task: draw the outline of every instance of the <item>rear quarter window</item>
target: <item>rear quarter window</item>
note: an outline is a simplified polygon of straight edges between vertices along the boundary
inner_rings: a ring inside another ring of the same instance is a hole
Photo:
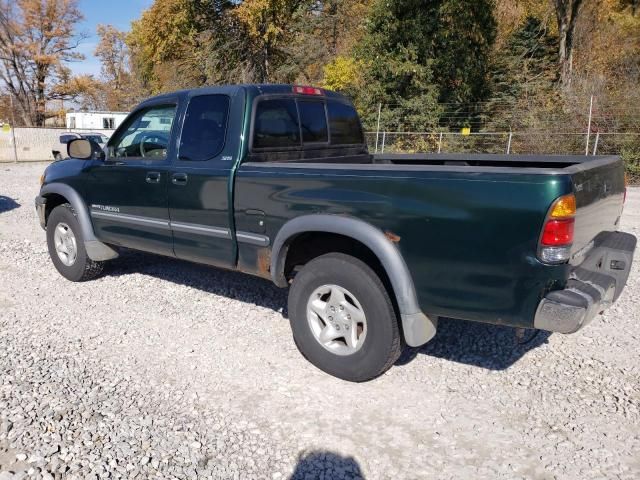
[[[229,108],[229,97],[225,95],[202,95],[191,98],[186,113],[179,145],[179,155],[181,161],[207,161],[219,155],[223,149],[225,142]]]

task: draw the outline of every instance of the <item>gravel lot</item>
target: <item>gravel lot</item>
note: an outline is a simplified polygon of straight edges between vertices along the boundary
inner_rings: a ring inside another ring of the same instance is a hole
[[[38,226],[33,206],[43,165],[0,165],[0,480],[27,478],[297,478],[304,479],[361,478],[514,479],[519,478],[640,479],[640,307],[639,262],[637,258],[626,292],[612,309],[578,335],[539,335],[525,345],[518,345],[510,328],[443,320],[436,339],[423,348],[406,352],[395,367],[382,377],[366,384],[349,384],[323,374],[304,360],[294,347],[285,313],[286,294],[266,281],[160,257],[131,252],[110,263],[103,278],[84,284],[71,284],[58,275],[48,258],[44,233]],[[630,189],[622,228],[640,236],[640,189]]]

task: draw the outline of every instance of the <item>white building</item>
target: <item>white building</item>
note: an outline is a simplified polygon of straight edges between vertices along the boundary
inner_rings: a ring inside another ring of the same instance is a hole
[[[117,128],[124,120],[129,112],[86,111],[80,111],[78,112],[70,112],[66,113],[66,127],[69,129],[89,129],[93,130],[100,129],[105,129],[112,130]]]

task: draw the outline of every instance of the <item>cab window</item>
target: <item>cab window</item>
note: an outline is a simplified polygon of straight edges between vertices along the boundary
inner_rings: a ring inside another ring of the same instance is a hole
[[[211,159],[220,154],[224,146],[229,108],[229,97],[225,95],[202,95],[191,98],[187,109],[180,141],[179,154],[179,159],[183,161],[205,161]]]
[[[147,108],[136,113],[128,119],[125,125],[110,142],[108,148],[109,158],[125,160],[142,158],[156,160],[166,159],[170,138],[171,129],[174,120],[176,109],[176,105],[166,105]]]
[[[328,132],[327,121],[324,102],[314,101],[298,101],[303,142],[305,143],[315,143],[328,142]]]
[[[336,101],[328,101],[327,106],[331,136],[331,145],[341,145],[360,144],[364,143],[364,138],[358,115],[355,109],[350,105]]]
[[[263,100],[258,103],[256,111],[253,144],[253,148],[268,148],[299,147],[301,144],[299,122],[296,104],[294,99],[274,99],[270,100]]]

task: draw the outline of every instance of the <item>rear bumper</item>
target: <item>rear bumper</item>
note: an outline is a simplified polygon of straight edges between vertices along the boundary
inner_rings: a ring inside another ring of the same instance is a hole
[[[46,228],[46,198],[38,195],[35,199],[35,206],[39,221],[41,227],[44,229]]]
[[[617,300],[625,286],[631,267],[637,240],[635,236],[621,232],[603,232],[594,239],[594,244],[587,257],[580,266],[576,267],[572,272],[565,289],[550,292],[543,298],[538,306],[534,321],[534,328],[561,333],[573,333],[584,327],[598,314],[602,312]]]

